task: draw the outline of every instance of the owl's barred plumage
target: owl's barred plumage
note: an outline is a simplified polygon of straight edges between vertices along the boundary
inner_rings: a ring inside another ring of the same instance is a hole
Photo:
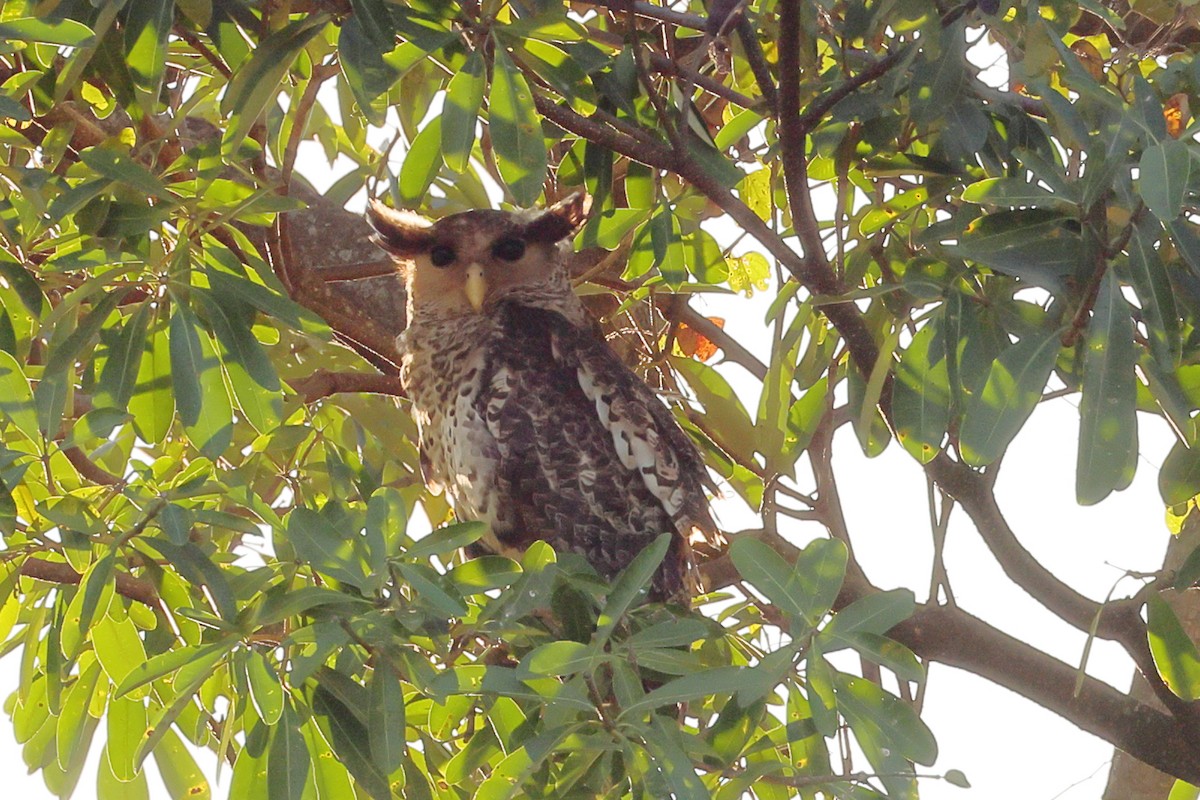
[[[418,215],[372,203],[368,217],[376,232],[373,239],[396,258],[405,274],[409,324],[401,338],[402,376],[420,432],[420,445],[426,482],[445,487],[459,517],[486,521],[490,530],[481,542],[491,552],[517,557],[536,539],[583,556],[607,579],[614,576],[663,532],[675,533],[667,557],[652,581],[652,598],[685,600],[694,585],[692,543],[720,544],[704,489],[709,480],[698,452],[665,405],[616,355],[601,337],[571,287],[559,247],[587,218],[588,197],[578,193],[545,210],[520,212],[468,211],[431,223]]]

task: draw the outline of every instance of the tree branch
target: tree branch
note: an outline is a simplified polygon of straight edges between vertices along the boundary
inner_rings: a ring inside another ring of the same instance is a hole
[[[306,377],[287,381],[297,393],[302,395],[305,403],[311,403],[324,397],[343,392],[384,394],[399,397],[407,397],[398,376],[382,374],[349,372],[336,372],[320,369]]]
[[[23,576],[51,583],[76,585],[80,583],[83,576],[66,563],[30,557],[23,560],[20,571]],[[122,596],[154,608],[159,607],[160,601],[155,588],[152,584],[123,572],[114,572],[115,591]]]
[[[1183,721],[1136,700],[1094,678],[1086,677],[1077,696],[1075,689],[1078,668],[1056,659],[955,607],[928,604],[920,606],[914,615],[889,631],[887,635],[910,648],[915,654],[927,660],[962,669],[1011,690],[1162,771],[1193,783],[1200,779],[1200,742]],[[741,580],[727,555],[701,566],[707,588],[712,592]],[[835,611],[880,591],[865,579],[849,572],[834,607]],[[798,548],[779,536],[759,531],[743,533],[766,542],[792,564],[798,556]]]
[[[969,671],[1017,693],[1156,768],[1194,784],[1200,782],[1200,751],[1197,738],[1182,721],[1138,701],[1094,678],[1085,677],[1080,693],[1074,694],[1077,668],[1062,662],[958,609],[945,606],[926,606],[887,634],[929,660]]]
[[[81,476],[94,483],[102,485],[115,486],[120,485],[124,482],[121,477],[107,471],[93,461],[78,447],[67,447],[61,452],[75,468]]]

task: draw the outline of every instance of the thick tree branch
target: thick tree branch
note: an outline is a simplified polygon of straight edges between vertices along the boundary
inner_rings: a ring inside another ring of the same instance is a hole
[[[55,584],[79,584],[83,576],[65,562],[50,561],[29,556],[22,563],[20,572],[24,576]],[[135,578],[123,572],[114,572],[115,591],[122,596],[152,607],[158,607],[160,603],[155,587],[149,582]]]
[[[302,395],[306,403],[311,403],[324,397],[343,392],[383,394],[399,397],[407,397],[398,376],[372,373],[336,372],[320,369],[307,377],[290,380],[289,383],[298,394]]]
[[[902,643],[923,659],[966,670],[1011,690],[1157,768],[1193,783],[1200,778],[1200,742],[1182,720],[1136,700],[1100,681],[1087,676],[1076,696],[1077,667],[1056,659],[955,607],[928,604],[920,606],[914,615],[888,632],[888,636]],[[727,555],[703,566],[705,585],[713,591],[741,580]],[[850,571],[834,607],[836,611],[879,591],[865,579]],[[744,534],[763,540],[790,562],[795,562],[799,550],[780,536],[762,531]]]
[[[1178,719],[1139,702],[1100,681],[1087,676],[1078,695],[1074,692],[1077,668],[1064,663],[958,609],[945,606],[926,606],[888,634],[925,658],[984,677],[1027,698],[1150,765],[1194,784],[1200,782],[1200,742],[1188,726]]]

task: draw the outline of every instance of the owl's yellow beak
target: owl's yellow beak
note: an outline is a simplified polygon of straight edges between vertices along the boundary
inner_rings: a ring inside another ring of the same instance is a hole
[[[478,313],[482,310],[487,291],[487,284],[482,266],[473,262],[467,267],[464,292],[473,309]]]

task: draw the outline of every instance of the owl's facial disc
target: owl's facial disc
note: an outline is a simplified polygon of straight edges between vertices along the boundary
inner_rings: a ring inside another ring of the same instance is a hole
[[[477,263],[472,263],[467,267],[464,288],[464,292],[468,301],[477,314],[482,311],[488,288],[487,281],[482,266]]]

